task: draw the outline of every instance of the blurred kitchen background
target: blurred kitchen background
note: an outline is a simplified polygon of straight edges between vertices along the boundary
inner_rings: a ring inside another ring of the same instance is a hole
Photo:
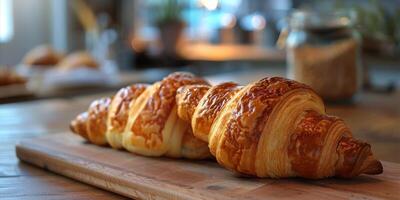
[[[330,88],[336,86],[331,84],[320,84],[325,80],[311,80],[309,76],[322,78],[335,72],[326,82],[333,82],[337,81],[355,88],[350,91],[339,91],[335,94],[320,94],[330,99],[337,100],[350,99],[362,89],[380,93],[389,93],[395,90],[400,81],[400,0],[359,0],[343,1],[287,0],[129,0],[0,0],[0,65],[2,69],[0,77],[5,77],[4,86],[14,82],[25,85],[26,90],[6,88],[0,91],[1,102],[10,102],[69,96],[112,90],[136,82],[153,82],[173,71],[190,71],[200,75],[213,77],[216,82],[236,77],[243,84],[266,75],[288,76],[316,87],[320,85]],[[354,45],[347,47],[338,46],[343,39],[354,39]],[[79,56],[93,61],[95,67],[83,69],[87,65]],[[53,62],[45,63],[39,61],[56,55],[57,59]],[[330,52],[325,55],[318,55],[306,52]],[[313,49],[297,48],[309,45],[317,47]],[[351,55],[346,58],[333,55],[340,54]],[[325,50],[318,48],[325,45],[332,45]],[[297,9],[303,12],[298,15],[294,14]],[[322,14],[333,13],[326,18]],[[324,88],[315,88],[323,93]]]

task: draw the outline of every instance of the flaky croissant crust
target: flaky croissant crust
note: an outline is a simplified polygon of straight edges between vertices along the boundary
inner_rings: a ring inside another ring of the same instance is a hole
[[[220,164],[227,168],[240,173],[262,177],[292,177],[297,176],[316,179],[333,176],[344,177],[353,177],[362,173],[371,174],[377,174],[382,172],[382,166],[380,162],[373,158],[369,145],[353,138],[350,131],[341,119],[325,114],[325,107],[319,96],[309,87],[294,81],[278,77],[263,79],[254,83],[241,87],[233,83],[223,83],[215,86],[199,85],[184,86],[178,90],[177,99],[179,117],[186,121],[190,122],[195,136],[209,143],[210,150]]]
[[[72,121],[70,125],[72,132],[76,133],[93,143],[99,145],[109,145],[114,148],[119,149],[123,148],[129,151],[143,155],[152,156],[185,157],[185,158],[196,159],[208,158],[210,153],[206,143],[194,137],[189,124],[178,118],[176,111],[176,105],[175,98],[177,89],[182,86],[193,84],[208,84],[205,80],[188,73],[173,73],[162,80],[152,85],[141,84],[137,84],[121,89],[117,94],[110,98],[108,97],[97,100],[92,103],[87,111],[79,115]]]
[[[210,152],[222,166],[239,173],[261,177],[302,177],[314,179],[334,176],[347,178],[363,174],[382,174],[382,164],[373,157],[370,145],[352,137],[351,131],[340,118],[327,115],[322,100],[310,87],[294,81],[278,77],[265,78],[245,86],[241,86],[230,82],[211,86],[202,79],[186,73],[175,73],[152,85],[137,84],[121,89],[115,96],[94,101],[86,112],[79,115],[71,123],[71,130],[97,145],[110,145],[114,148],[123,148],[142,155],[153,156],[183,157],[196,159],[208,157]]]

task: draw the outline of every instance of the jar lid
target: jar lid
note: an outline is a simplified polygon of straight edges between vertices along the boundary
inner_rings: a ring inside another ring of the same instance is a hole
[[[349,27],[354,25],[355,17],[355,13],[350,11],[346,11],[324,12],[316,12],[304,10],[295,10],[290,16],[289,24],[291,28],[312,29],[333,29]]]

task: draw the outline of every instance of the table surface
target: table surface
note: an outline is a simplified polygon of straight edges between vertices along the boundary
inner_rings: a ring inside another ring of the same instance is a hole
[[[0,105],[0,199],[41,199],[45,198],[58,199],[73,199],[78,197],[85,199],[119,199],[123,197],[89,186],[37,168],[21,162],[17,158],[15,154],[15,145],[20,139],[48,134],[56,133],[68,130],[69,121],[75,117],[75,115],[85,110],[90,102],[98,97],[110,95],[112,93],[105,93],[101,94],[67,99],[59,99],[45,100],[23,103]],[[377,157],[382,160],[400,163],[400,157],[397,152],[400,152],[400,136],[399,132],[400,128],[400,90],[391,94],[362,93],[354,105],[328,105],[327,112],[342,117],[349,125],[353,131],[356,137],[368,141],[372,146],[374,152]]]

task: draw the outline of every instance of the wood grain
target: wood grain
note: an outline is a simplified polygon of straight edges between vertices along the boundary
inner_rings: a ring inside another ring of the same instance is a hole
[[[29,199],[91,199],[126,199],[126,198],[113,193],[102,190],[49,172],[28,164],[19,161],[16,156],[15,145],[19,140],[29,138],[36,137],[40,135],[50,134],[66,130],[68,127],[68,121],[78,112],[86,107],[87,102],[80,104],[75,100],[45,100],[28,103],[22,103],[3,105],[0,106],[0,200]]]
[[[317,181],[301,179],[260,179],[240,177],[220,167],[213,161],[194,161],[163,158],[149,158],[86,143],[80,138],[70,133],[62,133],[31,139],[24,140],[16,146],[17,156],[22,160],[40,167],[95,186],[110,191],[132,198],[147,199],[266,199],[294,198],[303,199],[315,198],[334,199],[340,198],[353,199],[365,198],[370,199],[378,198],[391,199],[397,199],[400,195],[400,165],[384,161],[384,173],[377,176],[370,176],[364,175],[350,180],[333,178]]]

